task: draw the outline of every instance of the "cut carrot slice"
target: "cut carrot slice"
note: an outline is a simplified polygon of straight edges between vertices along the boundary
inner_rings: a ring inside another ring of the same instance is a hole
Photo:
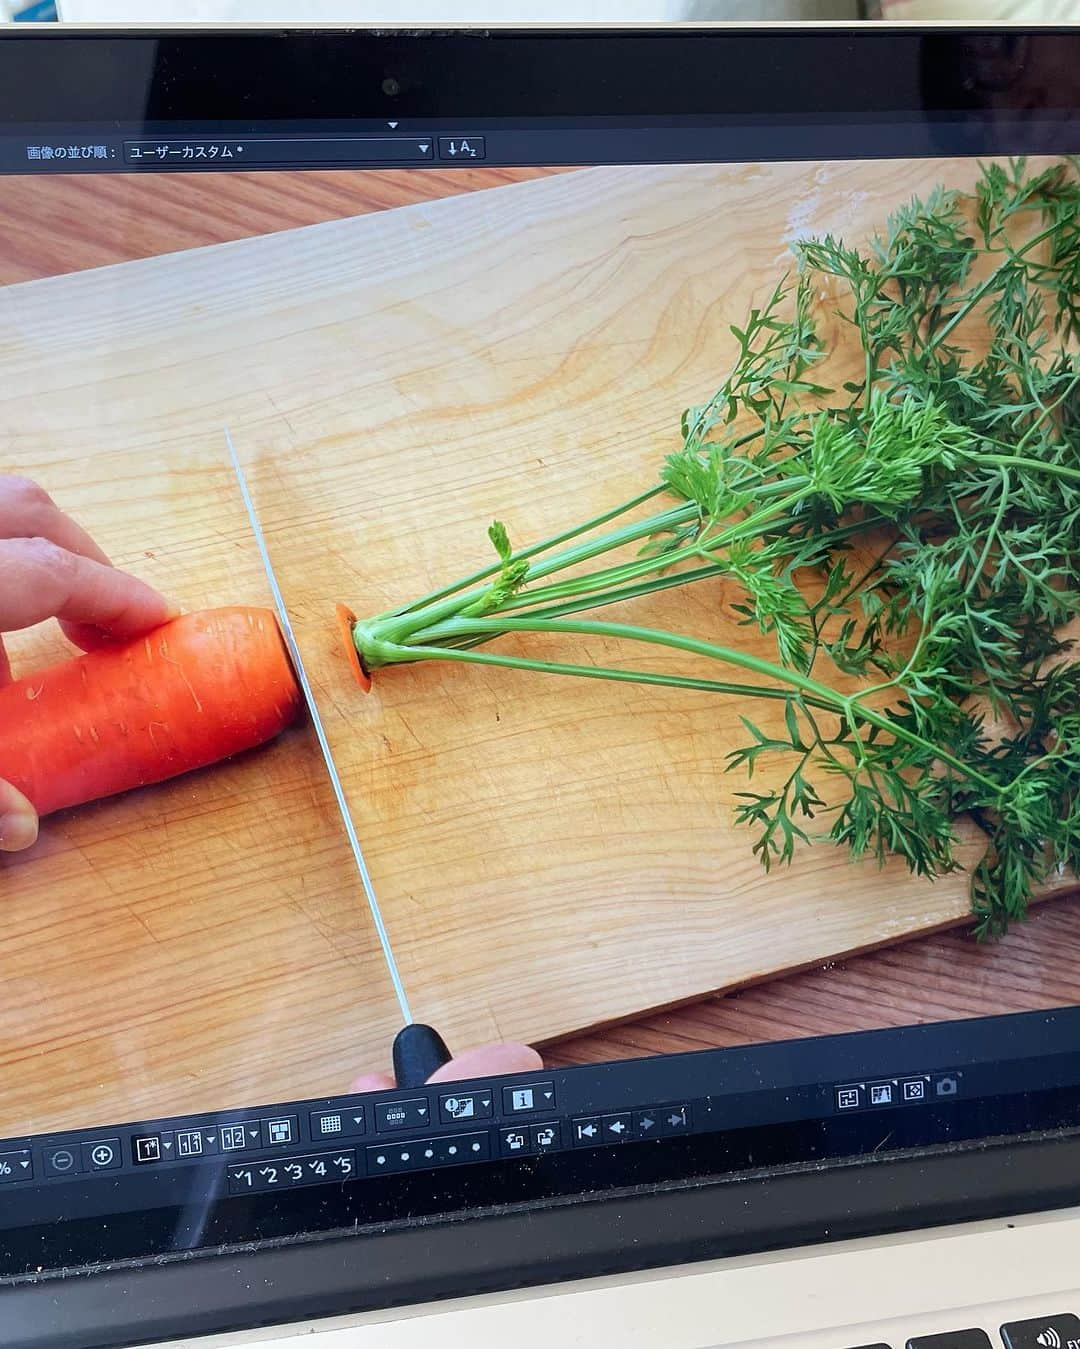
[[[371,678],[363,666],[353,638],[353,627],[358,618],[345,604],[337,603],[336,610],[340,631],[352,671],[356,681],[365,692],[370,692],[372,685]]]

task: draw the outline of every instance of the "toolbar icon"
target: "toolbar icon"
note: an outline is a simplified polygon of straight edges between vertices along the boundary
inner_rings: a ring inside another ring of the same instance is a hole
[[[116,1138],[92,1140],[81,1145],[83,1168],[99,1171],[119,1168],[122,1163],[120,1139]]]
[[[482,136],[468,136],[466,137],[440,137],[438,143],[440,157],[444,159],[456,160],[461,159],[474,160],[486,158],[486,139]]]
[[[894,1101],[894,1092],[892,1083],[874,1085],[870,1086],[870,1099],[871,1105],[878,1106],[891,1105]]]
[[[914,1102],[926,1100],[926,1082],[920,1079],[903,1082],[903,1098],[905,1102]]]
[[[203,1136],[199,1130],[178,1132],[176,1139],[178,1156],[201,1156],[203,1152]]]
[[[222,1151],[232,1151],[243,1150],[247,1145],[245,1126],[240,1123],[221,1126],[219,1131]]]
[[[601,1129],[599,1120],[595,1118],[573,1120],[574,1134],[574,1142],[579,1145],[587,1146],[594,1142],[600,1135]]]
[[[136,1163],[144,1164],[161,1161],[161,1140],[159,1136],[153,1135],[133,1138],[135,1158]]]
[[[451,1119],[456,1120],[474,1118],[476,1111],[475,1097],[470,1096],[450,1097],[443,1102],[445,1112]],[[531,1100],[531,1091],[529,1095]]]
[[[836,1095],[836,1106],[839,1111],[858,1109],[861,1104],[861,1088],[857,1086],[837,1088]]]

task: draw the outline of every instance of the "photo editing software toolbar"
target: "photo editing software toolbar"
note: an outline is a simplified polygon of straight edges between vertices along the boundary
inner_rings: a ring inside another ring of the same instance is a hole
[[[0,174],[192,172],[232,170],[375,169],[411,167],[530,166],[762,161],[782,153],[784,159],[964,155],[986,152],[986,127],[958,119],[933,122],[895,116],[848,122],[757,116],[727,116],[723,118],[671,118],[644,126],[639,119],[593,118],[562,124],[552,119],[475,119],[467,123],[432,119],[355,119],[339,123],[161,124],[33,127],[0,135]],[[1073,132],[1064,119],[1048,114],[1037,119],[997,119],[992,132],[1000,153],[1069,151]]]
[[[706,1153],[727,1139],[795,1127],[842,1139],[831,1155],[858,1151],[871,1140],[938,1132],[992,1100],[1022,1102],[1036,1093],[1072,1091],[1080,1077],[1080,1060],[1070,1028],[1073,1012],[1011,1017],[1009,1042],[991,1052],[992,1023],[978,1021],[907,1028],[553,1070],[536,1075],[407,1088],[0,1140],[0,1227],[182,1203],[196,1192],[216,1203],[256,1194],[375,1181],[480,1164],[537,1166],[556,1153],[602,1171],[613,1154],[629,1148],[665,1149],[681,1138]],[[823,1079],[841,1063],[847,1075]]]
[[[56,1135],[21,1146],[0,1143],[0,1186],[56,1183],[79,1177],[137,1174],[148,1168],[216,1167],[230,1194],[331,1183],[357,1178],[587,1148],[597,1148],[730,1128],[734,1122],[749,1124],[747,1099],[710,1097],[661,1101],[636,1108],[568,1114],[560,1108],[557,1076],[510,1082],[349,1097],[317,1106],[307,1103],[225,1116],[193,1117]],[[760,1123],[916,1106],[960,1096],[963,1076],[960,1071],[938,1071],[884,1079],[833,1084],[754,1095]]]

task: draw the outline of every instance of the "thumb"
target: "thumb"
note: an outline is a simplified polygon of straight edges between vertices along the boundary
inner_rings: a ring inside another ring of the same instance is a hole
[[[28,848],[36,842],[38,834],[38,816],[30,801],[11,785],[0,779],[0,852],[14,852]]]

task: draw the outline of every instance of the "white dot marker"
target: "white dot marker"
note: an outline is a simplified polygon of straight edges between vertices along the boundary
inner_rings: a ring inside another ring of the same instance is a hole
[[[479,1152],[482,1146],[477,1142],[473,1142],[471,1151],[475,1152]]]
[[[434,1154],[433,1150],[429,1148],[430,1149],[426,1149],[424,1154],[425,1158],[433,1158]]]
[[[449,1155],[456,1155],[457,1151],[457,1146],[449,1146],[448,1151]]]
[[[410,1154],[407,1152],[401,1152],[401,1161],[406,1162],[410,1160]]]
[[[385,1155],[379,1155],[376,1159],[378,1165],[384,1165],[386,1161]]]

